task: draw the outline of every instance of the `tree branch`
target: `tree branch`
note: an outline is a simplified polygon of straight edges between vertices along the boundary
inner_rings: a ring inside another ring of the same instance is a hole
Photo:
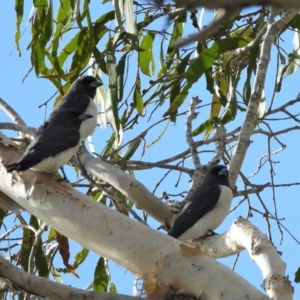
[[[263,233],[260,232],[258,228],[253,225],[247,220],[240,217],[235,220],[228,232],[223,234],[201,239],[196,243],[199,247],[201,252],[216,258],[225,257],[241,252],[243,249],[247,249],[249,255],[253,261],[255,261],[262,271],[263,277],[263,288],[267,291],[270,298],[275,299],[292,299],[293,295],[293,289],[289,280],[285,275],[285,264],[281,259],[276,249]]]
[[[7,173],[4,166],[0,164],[0,189],[31,213],[54,228],[60,228],[61,233],[76,241],[84,247],[93,251],[122,266],[138,276],[156,288],[152,295],[159,294],[163,296],[171,292],[192,294],[199,298],[200,294],[203,299],[216,299],[222,294],[223,300],[244,299],[262,300],[269,299],[242,278],[209,256],[201,253],[197,248],[193,248],[177,240],[153,230],[92,200],[87,196],[80,193],[64,183],[60,183],[54,180],[54,176],[31,171]],[[91,159],[89,154],[83,153],[80,157],[84,167],[89,171],[93,171],[97,177],[104,171],[104,177],[115,176],[121,181],[120,186],[123,189],[127,188],[134,196],[138,189],[141,193],[142,187],[131,178],[131,181],[118,178],[119,174],[115,172],[111,175],[106,174],[110,169],[95,159]],[[13,155],[14,149],[6,147],[0,143],[0,151],[6,156]],[[145,253],[149,253],[152,252],[145,261]]]
[[[262,43],[261,52],[259,60],[252,94],[250,98],[245,117],[238,140],[237,145],[230,164],[230,178],[231,186],[233,186],[237,179],[238,174],[245,157],[250,142],[250,138],[257,119],[257,114],[260,102],[262,91],[265,84],[266,71],[270,60],[271,47],[279,31],[297,15],[298,11],[291,9],[284,13],[279,20],[275,22],[274,20],[277,14],[277,10],[272,7],[269,19],[267,23],[267,30]]]
[[[22,290],[28,293],[41,297],[45,297],[50,300],[83,300],[81,299],[90,300],[136,300],[141,298],[138,298],[124,295],[120,295],[108,293],[103,293],[90,291],[86,291],[75,288],[54,282],[44,278],[33,275],[21,270],[14,266],[4,258],[0,255],[0,277],[5,279],[4,281],[8,283],[9,289]]]
[[[263,0],[265,1],[259,0],[209,0],[211,1],[203,0],[193,0],[192,3],[193,7],[196,6],[204,7],[214,9],[225,8],[240,8],[252,6],[259,6],[263,4],[263,5],[268,6],[273,6],[279,8],[289,8],[300,9],[300,2],[297,0]],[[159,2],[159,0],[158,0],[154,2]]]

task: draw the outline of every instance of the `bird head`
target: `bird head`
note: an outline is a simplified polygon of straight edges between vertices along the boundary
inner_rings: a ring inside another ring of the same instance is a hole
[[[89,97],[94,98],[96,93],[96,89],[100,86],[104,84],[103,83],[97,80],[95,77],[88,75],[89,76],[84,76],[80,77],[73,83],[72,87],[77,88],[82,91],[86,93]]]
[[[202,184],[206,184],[212,182],[213,182],[216,184],[220,184],[229,186],[228,173],[227,167],[223,165],[218,165],[209,169],[206,173],[202,182]]]

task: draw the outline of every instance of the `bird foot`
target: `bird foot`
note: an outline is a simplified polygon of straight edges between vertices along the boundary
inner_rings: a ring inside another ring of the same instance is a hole
[[[62,172],[63,176],[61,179],[61,177],[57,179],[57,182],[65,182],[69,183],[69,181],[64,171],[63,167],[60,168],[60,169]]]
[[[62,182],[69,183],[70,181],[66,178],[57,178],[57,182]]]
[[[219,234],[217,233],[212,230],[208,230],[208,232],[206,236],[210,236],[217,235]]]

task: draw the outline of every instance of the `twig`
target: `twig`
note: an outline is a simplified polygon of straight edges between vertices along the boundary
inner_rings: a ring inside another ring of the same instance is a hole
[[[109,196],[112,200],[113,201],[115,201],[120,205],[126,210],[131,213],[134,218],[145,225],[149,226],[138,216],[138,214],[137,213],[126,205],[125,205],[123,200],[121,199],[107,188],[105,186],[98,183],[94,181],[92,177],[87,173],[82,164],[80,160],[78,155],[76,153],[76,156],[80,170],[81,170],[81,175],[87,179],[91,184],[97,187]]]
[[[23,133],[28,134],[34,137],[36,136],[38,130],[35,128],[26,126],[25,124],[20,124],[4,122],[0,122],[0,129],[9,130],[19,131]]]
[[[33,243],[29,257],[28,266],[28,273],[33,273],[34,259],[34,257],[36,253],[38,247],[41,242],[41,236],[47,229],[48,228],[46,224],[42,224],[39,229],[35,232],[35,236],[34,243]]]
[[[237,10],[236,8],[231,8],[223,11],[223,13],[210,24],[206,27],[204,28],[198,33],[190,35],[188,38],[182,39],[175,43],[176,47],[181,47],[186,45],[189,43],[203,39],[211,32],[216,28],[226,23],[228,20]]]
[[[189,112],[188,116],[186,120],[186,141],[189,146],[190,151],[192,159],[195,169],[192,182],[191,187],[186,197],[185,201],[188,201],[189,198],[196,188],[200,183],[204,177],[204,173],[202,172],[201,167],[200,159],[198,155],[197,148],[194,141],[192,133],[192,121],[197,117],[197,113],[195,111],[195,107],[201,102],[198,97],[192,97],[189,107]]]
[[[237,145],[230,164],[230,182],[235,183],[240,169],[245,157],[250,141],[251,134],[257,120],[257,114],[263,89],[265,84],[266,72],[270,59],[270,53],[273,42],[277,36],[277,33],[297,15],[298,11],[294,10],[289,10],[284,13],[279,20],[275,22],[275,18],[278,12],[275,8],[271,8],[271,12],[267,24],[267,30],[262,45],[260,53],[253,91],[250,98],[244,122],[242,126]]]
[[[0,109],[6,113],[6,115],[10,118],[11,118],[14,123],[26,126],[26,123],[24,121],[14,109],[1,98],[0,99]]]

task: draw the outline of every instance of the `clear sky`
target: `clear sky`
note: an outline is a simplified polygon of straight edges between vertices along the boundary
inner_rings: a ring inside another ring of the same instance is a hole
[[[56,91],[54,86],[48,80],[36,77],[32,71],[23,82],[25,76],[30,68],[30,52],[26,50],[30,40],[30,27],[25,28],[31,8],[30,3],[26,1],[22,28],[25,32],[21,40],[22,57],[19,57],[14,45],[15,23],[15,16],[14,5],[12,1],[3,1],[0,13],[3,28],[0,32],[1,51],[0,62],[1,70],[0,74],[1,98],[10,104],[21,116],[29,126],[37,127],[43,123],[45,116],[50,114],[53,100],[46,113],[44,108],[37,107],[50,98]],[[288,148],[271,158],[276,161],[275,168],[275,182],[279,184],[299,181],[299,135],[296,131],[280,136],[281,140]],[[185,116],[178,118],[176,125],[170,124],[167,132],[158,143],[147,149],[143,157],[144,161],[157,161],[179,153],[187,148],[184,136],[184,128]],[[276,198],[279,216],[285,219],[282,224],[300,241],[299,218],[300,204],[299,197],[299,187],[278,188],[276,192]],[[273,239],[278,251],[282,252],[282,259],[287,263],[287,273],[293,283],[294,274],[300,265],[299,252],[299,245],[285,230],[283,242],[279,244],[281,236],[275,222],[271,222]],[[266,138],[254,136],[241,171],[248,177],[256,171],[261,156],[267,153],[267,147]],[[63,276],[64,283],[81,288],[85,287],[92,281],[94,270],[99,256],[91,253],[85,263],[79,267],[78,272],[80,279],[68,274]],[[248,254],[244,250],[236,266],[236,271],[258,288],[262,283],[262,277],[259,268],[249,258]],[[299,72],[284,81],[282,91],[275,96],[275,108],[288,101],[296,98],[299,91]],[[132,287],[134,276],[112,263],[110,269],[119,293],[132,294]],[[177,174],[171,174],[158,188],[155,193],[159,198],[164,190],[171,194],[176,194],[188,189],[190,185],[188,176],[183,176],[178,187],[175,186],[178,179]],[[157,179],[164,176],[167,170],[152,170],[145,172],[136,172],[136,178],[152,191],[157,183]],[[274,75],[276,71],[276,54],[273,49],[272,66],[268,71],[266,85],[266,92],[267,106],[271,98],[275,79]],[[98,126],[93,137],[96,149],[100,153],[111,133],[110,127],[102,129]],[[132,132],[126,132],[124,140],[128,141],[160,118],[167,108],[168,100],[163,109],[150,121],[142,119],[139,128]],[[224,232],[230,227],[234,219],[240,215],[246,217],[247,207],[245,203],[230,214],[216,232]],[[212,97],[205,89],[206,83],[202,80],[198,85],[194,87],[192,96],[198,95],[205,103],[210,103]],[[268,162],[261,172],[252,179],[254,183],[264,184],[270,181]],[[163,123],[147,134],[145,144],[150,145],[162,132],[167,123]],[[91,0],[94,15],[101,14],[105,10],[111,10],[112,6],[110,2],[104,5],[97,1]],[[267,226],[262,215],[255,215],[250,221],[267,235]],[[263,200],[270,210],[274,211],[271,189],[267,189],[262,195]],[[288,33],[280,42],[282,47],[291,51],[292,47],[292,33]],[[71,243],[71,264],[75,255],[81,248],[75,243]],[[272,127],[274,131],[285,128],[289,122],[277,122]],[[201,153],[201,159],[204,164],[212,158],[212,153]],[[219,260],[229,267],[232,267],[235,257]],[[227,126],[228,131],[234,129],[243,118],[242,114],[234,123]],[[209,109],[202,108],[200,112],[200,117],[203,122],[208,115]],[[261,208],[260,204],[255,196],[250,196],[252,206]],[[295,299],[300,299],[300,290],[296,284],[292,283],[295,289]],[[64,267],[58,254],[55,264],[56,267]],[[278,150],[281,145],[271,142],[272,151]],[[0,122],[10,120],[0,111]],[[236,184],[239,191],[244,189],[240,178]],[[142,85],[143,89],[148,86],[148,79],[143,78]],[[150,220],[150,225],[155,229],[160,225]],[[241,198],[234,198],[232,208],[236,205]],[[298,113],[300,109],[298,104],[291,113]],[[133,159],[141,159],[142,149]],[[180,109],[186,111],[189,100]],[[107,84],[107,77],[103,76],[103,81]],[[201,121],[195,121],[195,126],[199,125]],[[160,69],[157,61],[156,72]],[[5,231],[2,227],[0,235]],[[76,178],[71,175],[71,180]]]

